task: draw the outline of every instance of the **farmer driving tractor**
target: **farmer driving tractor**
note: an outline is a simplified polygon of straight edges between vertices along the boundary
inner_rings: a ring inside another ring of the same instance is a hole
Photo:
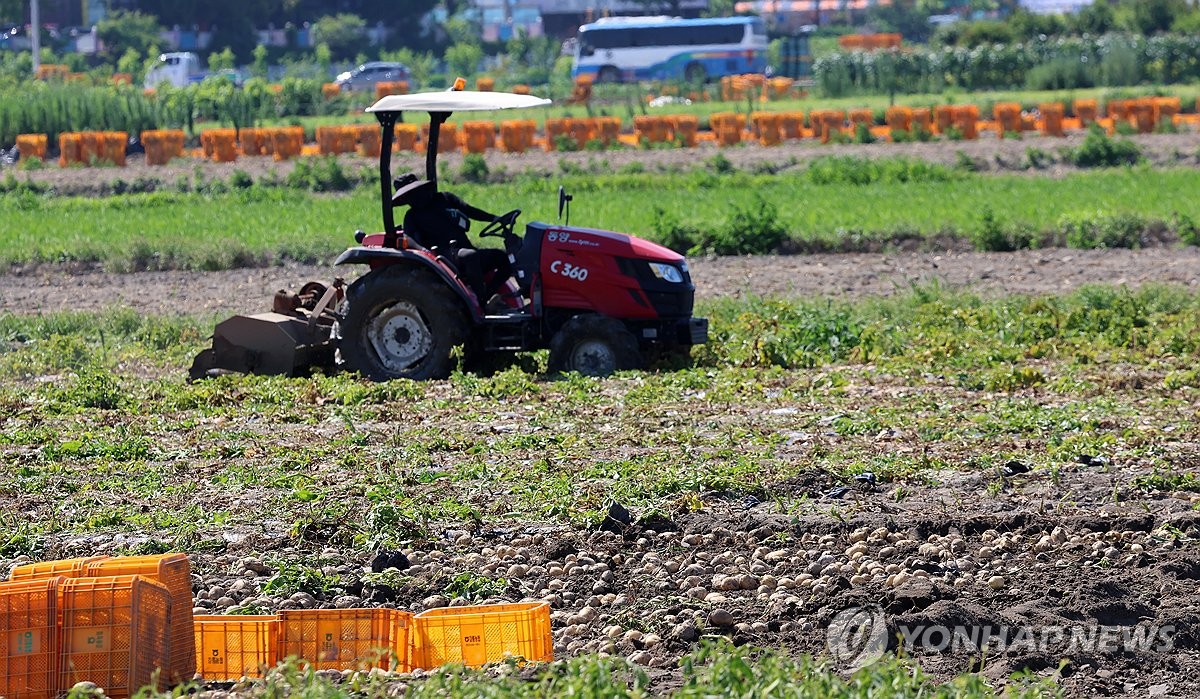
[[[514,271],[506,251],[492,248],[478,249],[467,235],[472,220],[488,223],[498,221],[500,217],[471,205],[453,193],[438,190],[434,182],[418,180],[412,173],[396,178],[397,202],[409,205],[403,220],[403,231],[417,243],[449,258],[459,270],[482,306],[487,305],[490,299],[504,288]]]

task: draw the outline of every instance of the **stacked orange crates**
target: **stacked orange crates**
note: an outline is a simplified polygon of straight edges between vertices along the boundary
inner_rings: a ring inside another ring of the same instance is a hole
[[[1160,125],[1164,120],[1173,121],[1174,117],[1180,114],[1182,110],[1181,98],[1176,97],[1155,97],[1151,99],[1154,106],[1155,116],[1155,123]]]
[[[536,131],[536,122],[532,120],[507,120],[500,123],[500,145],[502,150],[506,152],[523,152],[533,146],[533,142]]]
[[[452,123],[443,123],[439,129],[438,153],[448,153],[457,150],[459,146],[458,129],[456,124]],[[427,150],[429,139],[429,126],[426,124],[421,127],[421,139]]]
[[[277,654],[280,659],[294,657],[307,661],[316,670],[332,669],[343,670],[379,668],[404,672],[412,669],[409,648],[411,644],[409,634],[412,618],[410,613],[389,609],[349,609],[345,610],[282,610],[279,615],[279,637]]]
[[[1129,106],[1130,118],[1138,132],[1144,134],[1150,133],[1154,131],[1156,124],[1155,105],[1151,99],[1139,99],[1137,100],[1132,100]]]
[[[954,119],[955,125],[960,131],[964,139],[973,140],[978,138],[978,124],[980,112],[978,106],[974,105],[958,105],[954,107]]]
[[[804,113],[800,111],[786,112],[781,114],[781,120],[784,138],[790,140],[802,139],[804,135]]]
[[[237,133],[236,129],[219,128],[205,131],[201,134],[201,140],[204,156],[217,162],[235,162],[238,156],[237,143]]]
[[[243,677],[261,675],[265,670],[275,666],[278,660],[279,617],[275,616],[198,616],[194,617],[195,642],[197,661],[196,671],[207,680],[236,681]]]
[[[998,136],[1003,137],[1005,133],[1019,133],[1022,131],[1021,112],[1021,104],[1014,102],[1001,102],[994,105],[993,110]]]
[[[722,146],[730,146],[740,143],[745,126],[745,115],[731,112],[713,113],[709,119],[710,128],[716,136],[718,144]]]
[[[785,77],[773,77],[768,80],[769,92],[772,99],[781,99],[787,97],[788,93],[791,89],[794,83],[793,79]]]
[[[595,118],[598,125],[598,137],[605,146],[609,146],[618,143],[621,129],[621,121],[619,117],[614,117],[609,116]],[[695,124],[695,128],[698,129],[698,118],[693,117]],[[676,128],[683,128],[686,132],[687,126],[681,127],[676,123]]]
[[[394,129],[393,150],[400,151],[415,151],[417,148],[417,142],[419,134],[419,129],[416,124],[400,123],[396,123]]]
[[[1050,136],[1061,137],[1065,136],[1064,126],[1065,108],[1062,103],[1043,103],[1039,105],[1039,111],[1041,115],[1041,130],[1043,135]]]
[[[885,113],[886,125],[893,131],[898,131],[911,132],[914,119],[913,116],[913,111],[910,107],[894,106],[888,108]]]
[[[870,127],[874,125],[874,112],[870,109],[854,109],[849,111],[847,117],[851,127],[856,127],[860,123]]]
[[[658,143],[666,142],[668,138],[669,125],[662,117],[654,116],[635,116],[634,121],[634,131],[639,142]]]
[[[406,81],[392,81],[390,82],[381,82],[376,84],[375,89],[375,94],[376,100],[382,99],[383,97],[393,95],[404,95],[409,93],[409,83]]]
[[[63,691],[82,681],[91,681],[104,688],[107,696],[114,699],[131,697],[143,687],[152,686],[163,687],[158,670],[168,668],[168,622],[172,608],[171,594],[164,585],[142,576],[67,579],[61,585],[61,640],[57,688]]]
[[[483,153],[495,147],[496,141],[496,125],[490,121],[470,121],[463,124],[464,135],[462,147],[464,153]]]
[[[19,134],[16,139],[16,146],[22,159],[32,157],[36,157],[44,161],[46,156],[48,141],[48,137],[44,134]]]
[[[238,140],[242,156],[257,156],[269,154],[270,144],[269,134],[267,129],[245,127],[238,130]]]
[[[356,141],[356,151],[360,156],[378,158],[381,148],[381,133],[377,125],[369,125],[354,126],[354,130]]]
[[[598,138],[599,134],[599,129],[598,124],[595,119],[587,118],[582,119],[569,119],[567,123],[568,134],[575,143],[578,148],[583,148],[590,142]]]
[[[902,44],[902,35],[898,33],[880,33],[871,35],[853,34],[844,35],[838,38],[838,47],[846,51],[861,50],[871,50],[900,48]]]
[[[928,134],[933,132],[932,119],[932,114],[930,108],[914,108],[912,111],[912,122],[914,129],[919,128]]]
[[[146,161],[148,165],[167,165],[173,158],[182,157],[185,138],[183,131],[179,130],[148,130],[141,133],[141,139],[146,151]]]
[[[1076,117],[1080,122],[1082,126],[1086,126],[1096,121],[1099,114],[1097,101],[1093,99],[1076,99],[1073,104],[1074,113]]]
[[[517,604],[455,607],[431,609],[415,616],[413,620],[415,626],[412,647],[412,665],[431,670],[447,663],[458,663],[475,667],[513,657],[519,657],[531,662],[553,661],[553,645],[548,603],[542,602]]]
[[[300,155],[304,144],[304,129],[297,126],[268,129],[269,137],[269,149],[274,160],[283,161]]]
[[[190,561],[184,553],[176,554],[111,558],[86,564],[85,573],[88,577],[115,576],[144,576],[165,586],[171,597],[171,610],[165,620],[170,631],[170,651],[169,664],[172,682],[180,683],[190,678],[196,666],[192,616],[193,603]]]
[[[666,118],[670,130],[669,139],[677,142],[684,147],[691,148],[697,145],[699,122],[699,117],[692,115],[679,115]],[[606,129],[602,135],[602,139],[606,145],[616,140],[616,135],[619,130],[619,119],[610,135]],[[603,118],[607,121],[601,123],[602,128],[608,126],[607,120],[616,118]]]
[[[77,133],[63,133],[59,134],[60,157],[59,164],[64,167],[76,164],[91,165],[103,162],[118,166],[125,166],[125,153],[128,137],[127,132],[81,132]]]
[[[544,124],[544,150],[549,151],[557,150],[557,138],[568,135],[568,120],[564,118],[547,118]]]
[[[754,112],[751,116],[751,122],[753,126],[753,130],[761,145],[767,146],[778,145],[782,140],[782,114],[775,112]]]
[[[0,637],[6,645],[6,652],[0,656],[0,695],[9,699],[46,699],[55,695],[58,688],[58,668],[59,646],[57,627],[59,590],[66,577],[52,577],[0,585]]]
[[[590,100],[592,96],[593,78],[590,76],[580,76],[575,79],[571,97],[568,103],[575,104],[587,104]]]
[[[945,134],[950,128],[954,127],[955,119],[955,107],[952,105],[936,105],[934,108],[934,122],[936,126],[936,132],[940,134]]]
[[[841,131],[846,119],[846,114],[838,110],[816,110],[810,113],[810,123],[815,137],[820,139],[822,143],[827,143],[832,139],[834,134]]]

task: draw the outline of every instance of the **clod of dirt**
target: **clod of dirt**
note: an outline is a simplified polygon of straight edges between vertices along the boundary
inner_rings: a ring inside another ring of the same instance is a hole
[[[713,627],[724,628],[732,627],[735,622],[733,614],[727,610],[718,608],[713,610],[708,617],[708,624]]]
[[[700,637],[700,632],[694,623],[688,621],[679,624],[673,628],[669,635],[673,639],[681,642],[690,644]]]
[[[604,520],[599,527],[601,531],[606,531],[617,534],[621,534],[633,521],[632,515],[629,510],[619,503],[615,501],[610,504]]]
[[[926,578],[920,577],[914,577],[905,581],[892,591],[892,601],[887,610],[893,613],[902,613],[923,610],[936,601],[942,598],[943,594],[938,585]]]
[[[401,551],[384,551],[377,554],[372,560],[371,567],[372,573],[380,573],[388,569],[407,570],[411,565],[409,560]]]

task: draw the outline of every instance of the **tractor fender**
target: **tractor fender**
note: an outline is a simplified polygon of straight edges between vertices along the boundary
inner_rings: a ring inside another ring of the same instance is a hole
[[[408,250],[376,247],[358,246],[347,249],[335,260],[334,265],[353,264],[369,264],[373,269],[379,269],[394,265],[411,265],[431,270],[457,294],[470,314],[473,322],[477,324],[483,321],[483,312],[473,295],[449,266],[427,251]]]

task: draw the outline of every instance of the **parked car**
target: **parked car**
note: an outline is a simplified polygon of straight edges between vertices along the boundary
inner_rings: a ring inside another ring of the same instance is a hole
[[[335,80],[336,84],[344,91],[373,90],[377,83],[384,82],[410,81],[410,74],[408,68],[404,64],[392,62],[367,62],[352,70],[339,74]]]

